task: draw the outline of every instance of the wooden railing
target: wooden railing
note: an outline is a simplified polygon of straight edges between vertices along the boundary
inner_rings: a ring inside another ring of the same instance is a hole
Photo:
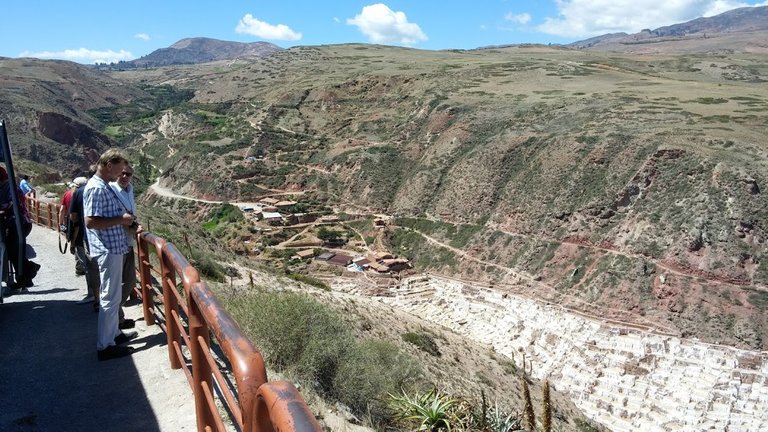
[[[30,196],[26,196],[26,202],[28,210],[30,214],[30,218],[32,222],[49,228],[54,230],[58,230],[58,214],[61,208],[60,204],[53,202],[42,201]]]
[[[173,244],[149,232],[137,235],[139,285],[137,294],[142,301],[144,318],[147,325],[157,324],[166,332],[169,360],[172,368],[183,370],[193,391],[198,431],[226,431],[224,416],[230,418],[242,432],[321,431],[320,426],[297,390],[291,383],[284,381],[268,381],[266,369],[260,353],[218,301],[205,282],[201,280],[197,271]],[[32,222],[58,230],[59,204],[26,198]],[[217,406],[217,401],[225,408],[222,414]],[[216,346],[211,344],[211,335],[215,338]]]

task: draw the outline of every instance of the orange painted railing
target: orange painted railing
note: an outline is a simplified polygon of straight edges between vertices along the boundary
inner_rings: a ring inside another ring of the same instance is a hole
[[[200,280],[199,273],[178,250],[173,244],[149,232],[137,235],[139,289],[146,325],[158,324],[166,332],[169,360],[172,368],[183,369],[193,391],[198,431],[226,431],[224,420],[216,404],[217,398],[238,429],[244,432],[321,431],[320,426],[297,390],[291,383],[284,381],[268,381],[266,369],[260,353],[218,301],[205,282]],[[32,221],[58,231],[59,204],[26,198]],[[220,350],[212,350],[210,335],[216,339]],[[234,380],[226,377],[224,373],[231,373]],[[220,352],[223,358],[216,356]]]

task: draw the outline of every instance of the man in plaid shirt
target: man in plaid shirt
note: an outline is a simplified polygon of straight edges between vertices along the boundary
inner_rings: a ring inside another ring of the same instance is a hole
[[[129,163],[124,152],[111,148],[102,155],[97,163],[97,172],[85,185],[83,208],[90,256],[98,262],[100,276],[100,287],[99,310],[97,330],[97,359],[101,361],[130,355],[133,349],[123,344],[138,336],[135,331],[123,333],[119,328],[119,312],[121,299],[122,271],[125,258],[128,251],[128,245],[125,228],[135,223],[135,216],[125,211],[113,190],[109,186],[109,182],[116,180]]]

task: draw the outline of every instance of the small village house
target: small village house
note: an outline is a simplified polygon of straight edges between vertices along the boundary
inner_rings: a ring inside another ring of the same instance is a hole
[[[273,198],[267,197],[266,198],[262,198],[259,202],[264,204],[266,205],[273,206],[279,202],[279,200]]]
[[[291,259],[296,260],[301,260],[310,259],[314,256],[314,252],[313,249],[303,249],[305,250],[300,250],[296,252],[296,254],[291,257]]]
[[[397,272],[412,268],[411,264],[407,259],[401,258],[395,258],[391,259],[384,259],[379,262],[388,267],[389,271],[393,271]]]
[[[316,259],[322,261],[327,261],[332,258],[335,254],[336,253],[332,252],[326,251],[328,252],[324,252],[317,256]]]
[[[261,219],[271,225],[277,225],[282,223],[283,219],[282,215],[280,213],[274,212],[266,212],[266,211],[261,213]]]
[[[379,273],[385,273],[389,272],[389,268],[385,265],[375,262],[370,262],[369,264],[369,268]]]
[[[352,263],[352,257],[347,255],[341,254],[336,254],[328,260],[328,263],[334,265],[342,267],[346,267]]]
[[[353,259],[353,263],[359,267],[364,270],[368,268],[370,263],[370,260],[364,257],[361,257]]]
[[[312,249],[303,249],[305,250],[301,250],[297,251],[296,255],[300,257],[301,259],[312,258],[314,255],[314,250]]]

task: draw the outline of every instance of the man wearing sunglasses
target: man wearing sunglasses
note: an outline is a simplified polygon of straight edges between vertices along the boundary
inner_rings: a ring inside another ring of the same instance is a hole
[[[119,328],[119,310],[121,306],[122,271],[128,249],[127,238],[125,228],[135,223],[135,215],[125,211],[115,193],[109,186],[109,182],[117,180],[128,165],[127,157],[121,150],[111,149],[102,154],[97,164],[96,173],[86,184],[83,194],[85,223],[90,256],[98,263],[100,278],[99,309],[97,331],[97,356],[99,361],[113,359],[130,355],[134,349],[123,344],[138,336],[136,332],[121,332]]]
[[[134,248],[136,243],[136,235],[142,231],[142,226],[136,223],[125,228],[128,245],[128,252],[125,256],[125,261],[123,266],[122,277],[121,306],[119,310],[119,329],[126,329],[134,328],[135,324],[134,319],[126,318],[123,308],[137,282],[135,256]],[[135,216],[136,210],[134,193],[131,182],[133,174],[133,168],[128,164],[126,164],[116,181],[110,182],[110,186],[115,192],[125,212]]]

